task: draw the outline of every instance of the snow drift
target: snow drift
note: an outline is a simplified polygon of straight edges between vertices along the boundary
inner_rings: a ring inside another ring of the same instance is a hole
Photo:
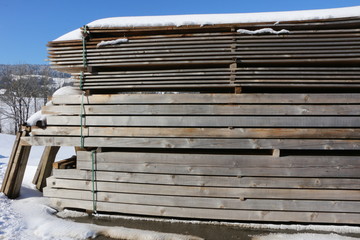
[[[99,19],[86,25],[90,28],[104,28],[127,27],[150,27],[173,26],[200,25],[202,26],[207,25],[221,24],[238,23],[252,23],[267,22],[276,24],[280,22],[289,21],[296,21],[315,20],[341,18],[354,17],[360,17],[360,6],[354,6],[356,7],[351,7],[328,9],[314,10],[292,11],[275,12],[253,13],[225,14],[209,14],[187,15],[150,16],[132,17],[118,17]],[[57,41],[78,40],[82,38],[81,30],[80,28],[67,33],[53,41]]]

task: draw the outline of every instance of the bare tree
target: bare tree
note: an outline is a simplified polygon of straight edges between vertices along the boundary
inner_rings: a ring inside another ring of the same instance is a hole
[[[0,119],[6,119],[8,123],[10,120],[13,127],[12,134],[18,130],[18,126],[22,124],[35,112],[39,110],[48,101],[48,97],[56,90],[52,77],[55,72],[48,67],[50,66],[21,64],[22,65],[0,65],[0,87],[1,91],[0,98],[1,104]],[[10,124],[6,124],[7,127]]]
[[[10,71],[6,71],[6,75],[2,77],[2,85],[5,91],[1,96],[1,100],[6,106],[3,112],[4,116],[5,117],[12,120],[14,124],[14,132],[18,131],[18,126],[24,123],[34,111],[33,106],[37,96],[36,92],[38,91],[38,82],[36,77],[32,75],[31,69],[28,65],[24,64],[18,66]]]

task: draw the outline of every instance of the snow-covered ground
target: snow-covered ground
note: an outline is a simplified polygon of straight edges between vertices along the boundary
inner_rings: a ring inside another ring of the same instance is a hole
[[[29,160],[19,198],[15,200],[10,200],[0,192],[0,239],[18,240],[24,240],[51,239],[55,240],[80,239],[88,239],[101,235],[117,239],[150,240],[171,240],[200,239],[202,238],[185,235],[172,234],[118,227],[97,226],[93,224],[79,223],[57,217],[55,210],[47,206],[47,199],[43,197],[41,193],[37,191],[31,182],[43,150],[43,147],[33,147]],[[217,223],[221,225],[237,226],[246,229],[250,228],[263,229],[278,229],[279,232],[285,229],[302,231],[301,233],[293,234],[273,233],[269,235],[257,236],[252,236],[253,240],[342,240],[354,240],[359,238],[341,236],[349,234],[360,234],[360,227],[339,226],[293,225],[280,225],[221,223]],[[8,159],[11,153],[12,145],[15,138],[13,135],[0,134],[0,185],[6,170]],[[63,159],[74,155],[73,148],[61,148],[56,159]],[[67,212],[57,215],[66,216],[73,216],[77,213],[67,211]],[[317,231],[323,233],[306,233],[306,231]],[[193,221],[194,224],[200,224],[200,222]]]

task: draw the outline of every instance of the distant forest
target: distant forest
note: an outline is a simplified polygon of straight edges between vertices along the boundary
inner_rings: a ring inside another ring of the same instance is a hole
[[[16,64],[12,65],[4,64],[0,64],[0,76],[4,74],[4,71],[12,70],[10,71],[15,72],[17,71],[15,70],[19,68],[19,66],[26,66],[28,69],[28,71],[35,75],[43,75],[43,72],[48,72],[50,77],[55,78],[69,78],[71,75],[67,73],[64,73],[51,69],[49,65],[31,64]]]

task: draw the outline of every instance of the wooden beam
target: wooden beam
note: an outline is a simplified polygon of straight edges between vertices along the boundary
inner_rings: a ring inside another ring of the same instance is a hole
[[[110,147],[133,148],[179,148],[210,149],[287,149],[320,150],[358,150],[360,146],[360,140],[335,140],[321,139],[317,140],[313,139],[248,139],[219,139],[215,138],[211,139],[191,138],[113,138],[91,137],[84,137],[84,147]],[[24,137],[22,140],[22,144],[36,146],[78,146],[81,142],[80,137],[36,137]]]
[[[50,176],[52,171],[52,165],[55,160],[58,150],[59,152],[60,146],[46,146],[44,150],[41,158],[36,172],[33,180],[33,184],[35,184],[37,189],[41,191],[46,185],[46,178]]]

